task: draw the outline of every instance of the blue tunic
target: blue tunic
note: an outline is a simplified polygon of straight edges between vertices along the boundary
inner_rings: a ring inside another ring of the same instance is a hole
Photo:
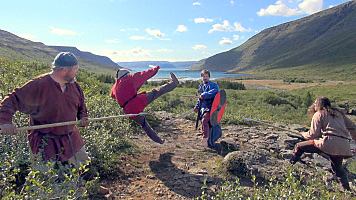
[[[208,81],[210,82],[200,84],[198,89],[198,93],[204,98],[201,100],[199,99],[195,107],[195,109],[198,109],[200,107],[199,113],[202,115],[203,113],[208,112],[210,111],[212,104],[216,94],[218,93],[219,89],[219,87],[217,83],[212,82]]]

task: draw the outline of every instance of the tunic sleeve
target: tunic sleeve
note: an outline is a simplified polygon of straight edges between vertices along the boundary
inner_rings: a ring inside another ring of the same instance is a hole
[[[344,116],[344,119],[346,127],[350,133],[351,137],[352,135],[353,140],[355,140],[356,142],[356,127],[355,123],[354,123],[346,116]]]
[[[85,102],[85,97],[83,92],[81,88],[78,83],[75,83],[80,93],[80,101],[78,109],[77,117],[78,119],[79,120],[85,117],[88,117],[88,113],[87,108]]]
[[[320,138],[322,135],[322,131],[321,133],[322,127],[322,114],[320,112],[316,112],[313,116],[311,123],[311,126],[309,132],[304,133],[303,136],[306,138],[304,139],[310,140]]]
[[[30,81],[23,86],[19,88],[17,88],[4,99],[0,104],[0,124],[5,124],[12,123],[12,118],[16,111],[19,111],[26,114],[33,114],[37,112],[40,101],[39,88],[40,88],[39,84],[34,81]]]
[[[201,94],[202,92],[202,85],[199,85],[197,92],[197,94]],[[198,109],[201,102],[200,103],[200,99],[198,99],[196,105],[195,104],[194,109]]]
[[[161,67],[157,66],[156,67],[149,69],[145,71],[134,73],[136,74],[133,74],[133,81],[136,87],[136,88],[140,88],[146,81],[152,77],[157,74],[157,73],[160,68]]]

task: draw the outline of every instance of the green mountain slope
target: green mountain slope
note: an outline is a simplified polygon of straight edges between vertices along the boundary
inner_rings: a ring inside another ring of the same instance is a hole
[[[226,52],[220,53],[203,60],[192,66],[196,70],[204,68],[221,71],[234,71],[266,69],[286,68],[302,66],[306,66],[311,67],[316,66],[335,67],[352,65],[356,67],[356,1],[351,1],[336,7],[322,11],[295,21],[290,22],[266,29],[251,38],[239,47],[230,50]]]
[[[0,29],[0,58],[4,58],[13,60],[30,61],[44,62],[50,64],[57,53],[61,51],[71,51],[77,56],[79,60],[80,66],[87,69],[91,71],[107,73],[112,73],[120,66],[115,63],[107,57],[103,56],[96,55],[88,52],[81,51],[74,47],[68,47],[48,46],[42,43],[38,42],[33,42],[29,40],[19,37],[9,32]]]

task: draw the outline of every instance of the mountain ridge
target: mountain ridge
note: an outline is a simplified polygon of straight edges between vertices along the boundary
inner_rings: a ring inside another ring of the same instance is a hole
[[[356,29],[356,1],[351,1],[340,5],[314,14],[303,18],[265,29],[251,38],[241,45],[228,51],[220,53],[199,61],[190,68],[196,70],[204,68],[221,71],[243,71],[262,68],[270,69],[283,68],[311,65],[324,65],[328,66],[332,65],[336,66],[354,64],[356,63],[356,39],[355,35]]]
[[[99,70],[97,71],[108,72],[114,71],[121,67],[109,58],[104,56],[98,55],[88,52],[82,51],[75,47],[57,46],[48,46],[41,42],[34,42],[30,40],[20,37],[10,32],[0,29],[0,57],[2,57],[11,60],[19,60],[34,61],[51,63],[56,55],[61,51],[70,51],[78,57],[80,65],[89,70],[94,71]]]
[[[163,68],[170,68],[185,69],[189,69],[189,67],[195,63],[197,62],[195,61],[179,61],[175,62],[165,61],[136,61],[138,62],[132,61],[134,62],[118,62],[119,65],[123,67],[132,68],[140,68],[147,67],[150,65],[158,65]]]

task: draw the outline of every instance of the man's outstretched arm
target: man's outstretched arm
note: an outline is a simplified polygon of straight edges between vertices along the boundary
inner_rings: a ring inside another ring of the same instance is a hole
[[[147,71],[138,72],[134,74],[133,75],[134,82],[137,88],[141,87],[146,81],[152,77],[157,74],[157,73],[160,68],[161,67],[157,66],[156,67],[146,70]]]

